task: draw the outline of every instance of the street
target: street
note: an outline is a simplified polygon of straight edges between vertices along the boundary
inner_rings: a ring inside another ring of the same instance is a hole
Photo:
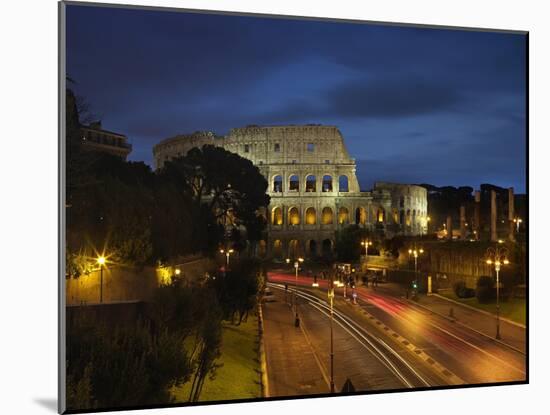
[[[384,390],[454,385],[521,381],[525,380],[525,355],[519,350],[494,341],[490,337],[434,313],[401,297],[399,293],[387,287],[370,288],[357,287],[357,305],[350,300],[351,290],[347,289],[347,300],[343,296],[343,289],[337,289],[334,307],[334,371],[335,389],[338,393],[348,377],[357,391]],[[269,287],[273,292],[275,301],[264,304],[265,334],[268,374],[271,396],[329,393],[330,331],[329,309],[327,305],[327,281],[319,280],[319,288],[312,287],[312,278],[298,276],[297,304],[302,327],[295,328],[291,304],[296,277],[285,273],[271,272],[269,276]],[[283,390],[278,372],[286,373]],[[303,388],[304,380],[299,379],[307,374],[309,387]],[[284,360],[276,358],[281,354],[287,356]],[[519,328],[515,327],[514,336],[518,335]],[[288,284],[286,295],[284,284]]]

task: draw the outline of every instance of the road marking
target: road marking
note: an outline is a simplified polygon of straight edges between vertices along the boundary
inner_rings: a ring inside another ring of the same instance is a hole
[[[375,353],[370,349],[353,333],[346,327],[337,319],[333,320],[341,327],[360,344],[366,349],[375,357],[387,368],[402,381],[404,385],[410,388],[414,387],[399,371],[383,354],[382,352],[378,350],[376,346],[372,344],[369,340],[365,339],[384,359],[383,361],[380,356]],[[329,314],[315,304],[311,302],[308,304],[316,309],[324,315],[330,318],[330,314]]]
[[[443,328],[433,323],[427,322],[432,326],[451,336],[473,348],[483,353],[492,358],[509,367],[514,370],[518,371],[524,375],[526,374],[526,372],[516,367],[494,355],[477,346],[458,336],[457,336]]]
[[[394,336],[396,341],[401,340],[402,345],[406,341],[406,348],[427,363],[428,358],[434,361],[434,363],[429,363],[437,372],[443,375],[442,379],[448,379],[453,384],[465,384],[466,382],[456,375],[451,372],[445,367],[437,362],[429,355],[405,339],[399,334],[390,329],[377,319],[361,307],[361,312],[373,320],[379,330],[386,334],[398,334]],[[374,336],[372,337],[384,345],[384,347],[393,354],[415,374],[427,387],[431,385],[399,355],[388,345],[379,338]],[[317,302],[321,301],[319,298],[313,295],[296,290],[297,295],[306,298],[312,298]],[[334,313],[338,315],[343,319],[348,319],[363,330],[362,327],[350,318],[344,315],[335,309]],[[381,326],[386,328],[379,327]]]

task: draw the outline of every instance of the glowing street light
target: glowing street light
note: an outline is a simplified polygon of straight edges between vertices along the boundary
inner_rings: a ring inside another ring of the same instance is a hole
[[[99,256],[97,259],[97,263],[99,264],[100,268],[100,303],[104,302],[103,301],[103,269],[106,262],[106,258],[103,256]]]
[[[499,278],[499,274],[501,266],[510,264],[508,258],[507,260],[508,251],[506,248],[502,248],[498,247],[494,248],[491,247],[487,249],[486,256],[486,264],[490,265],[494,265],[496,273],[496,291],[497,295],[496,314],[496,339],[501,340],[500,331],[500,317],[499,294],[500,283]]]
[[[416,246],[412,249],[409,249],[408,252],[410,257],[412,255],[414,258],[414,265],[415,279],[413,283],[413,287],[415,290],[415,296],[418,285],[417,269],[418,267],[418,259],[419,255],[423,254],[424,252],[423,248],[417,249]]]
[[[295,288],[293,294],[293,303],[295,314],[295,326],[299,328],[300,322],[300,321],[297,308],[296,298],[297,284],[299,265],[300,263],[304,262],[304,258],[298,258],[298,259],[294,261],[295,275]],[[288,258],[287,257],[286,262],[288,264],[290,263],[290,259]]]
[[[372,240],[366,239],[362,241],[361,240],[361,245],[365,247],[365,265],[367,280],[367,288],[368,286],[368,247],[373,245],[373,244]]]
[[[220,249],[220,253],[223,254],[225,253],[226,257],[226,267],[229,268],[229,259],[231,254],[235,252],[234,251],[233,249]]]
[[[516,232],[519,233],[520,222],[521,223],[522,223],[522,219],[518,217],[515,217],[513,220],[513,221],[516,225]]]

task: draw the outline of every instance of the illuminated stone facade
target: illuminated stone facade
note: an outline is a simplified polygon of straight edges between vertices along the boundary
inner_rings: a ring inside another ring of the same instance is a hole
[[[268,181],[271,201],[267,211],[268,227],[268,241],[262,242],[267,254],[275,258],[306,256],[311,257],[333,252],[336,231],[350,224],[356,224],[377,233],[389,236],[400,233],[414,235],[426,233],[427,197],[426,189],[418,186],[387,183],[377,183],[372,191],[361,191],[357,180],[355,159],[351,158],[344,144],[342,134],[335,126],[308,125],[304,126],[278,126],[266,127],[254,126],[232,129],[227,137],[219,137],[211,133],[198,133],[173,137],[163,141],[153,148],[155,168],[161,168],[166,160],[186,154],[191,148],[209,144],[220,146],[252,161]]]

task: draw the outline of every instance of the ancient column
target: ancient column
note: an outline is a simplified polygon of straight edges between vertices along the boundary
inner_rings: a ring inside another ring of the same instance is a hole
[[[448,215],[447,218],[446,225],[447,233],[446,237],[448,240],[452,240],[452,219],[451,215]]]
[[[491,220],[490,224],[491,232],[491,241],[495,242],[498,240],[497,231],[497,213],[496,196],[496,192],[495,190],[491,190]]]
[[[478,240],[480,239],[480,231],[481,227],[480,220],[480,210],[481,194],[479,190],[475,192],[475,196],[474,217],[474,227],[473,227],[475,231],[475,239]]]
[[[509,232],[509,237],[510,241],[514,242],[515,240],[515,226],[514,221],[513,223],[515,213],[514,208],[514,194],[513,187],[508,188],[508,210]]]
[[[465,238],[466,240],[466,210],[464,205],[460,205],[460,238],[464,240]]]

